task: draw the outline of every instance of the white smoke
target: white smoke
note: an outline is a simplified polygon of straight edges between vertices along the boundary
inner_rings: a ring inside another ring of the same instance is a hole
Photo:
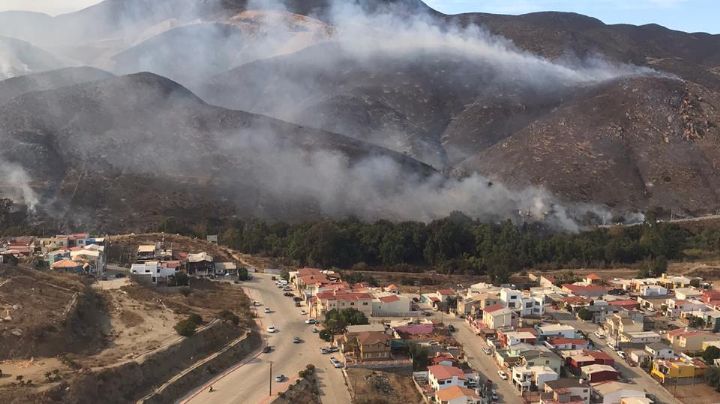
[[[31,180],[24,168],[16,164],[7,162],[0,160],[0,197],[4,197],[25,205],[33,211],[38,204],[40,200],[31,186]]]

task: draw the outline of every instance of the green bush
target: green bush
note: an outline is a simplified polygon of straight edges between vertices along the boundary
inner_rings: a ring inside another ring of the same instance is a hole
[[[197,328],[197,324],[189,319],[185,319],[178,322],[174,327],[177,333],[182,336],[187,337],[194,335]]]
[[[195,324],[196,325],[201,325],[203,322],[202,317],[199,315],[195,313],[191,313],[188,317],[188,320]]]

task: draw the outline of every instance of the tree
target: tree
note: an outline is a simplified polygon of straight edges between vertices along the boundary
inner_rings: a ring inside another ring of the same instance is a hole
[[[695,316],[689,316],[687,317],[688,325],[689,327],[696,328],[702,328],[705,326],[705,322],[703,318]]]
[[[411,343],[408,348],[411,357],[413,361],[413,370],[417,371],[421,371],[426,369],[428,365],[429,361],[428,357],[429,353],[427,348],[415,343]]]
[[[593,313],[585,307],[583,307],[579,309],[577,313],[577,317],[585,321],[589,321],[593,319]]]
[[[707,384],[713,387],[717,390],[720,389],[720,368],[716,366],[710,366],[707,370],[705,374],[705,380]]]
[[[241,281],[246,281],[250,279],[249,271],[245,267],[242,267],[238,268],[238,279]]]
[[[368,324],[369,322],[365,314],[354,308],[339,310],[335,309],[328,311],[325,315],[325,326],[331,333],[336,334],[343,332],[348,325],[357,325]]]
[[[189,276],[184,272],[177,272],[174,276],[175,284],[175,286],[188,286],[189,280]]]
[[[711,365],[713,364],[715,359],[720,359],[720,348],[716,347],[717,346],[710,345],[703,351],[702,356],[703,360],[708,364]]]
[[[179,321],[174,327],[177,333],[182,336],[187,337],[194,335],[197,328],[197,324],[192,321],[188,319],[184,319]]]

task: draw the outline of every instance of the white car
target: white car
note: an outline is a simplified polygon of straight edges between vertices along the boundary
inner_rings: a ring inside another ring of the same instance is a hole
[[[282,374],[275,376],[275,378],[274,378],[276,382],[283,382],[285,379],[285,375]]]
[[[277,330],[275,326],[268,326],[267,328],[267,332],[269,333],[273,333],[277,332]]]
[[[265,313],[271,313],[271,309],[267,307],[265,307],[264,310]]]
[[[623,358],[621,359],[626,359],[626,353],[623,351],[618,351],[617,353],[619,357]]]
[[[312,319],[309,319],[305,320],[305,323],[308,324],[317,324],[317,320],[310,318]]]
[[[301,315],[306,315],[307,314],[305,310],[303,310],[305,309],[301,310]]]
[[[504,372],[500,370],[497,371],[499,372],[497,372],[501,379],[505,380],[509,379],[508,378],[505,372]]]
[[[342,362],[338,361],[335,357],[331,357],[330,360],[334,367],[337,368],[341,368],[344,366]]]

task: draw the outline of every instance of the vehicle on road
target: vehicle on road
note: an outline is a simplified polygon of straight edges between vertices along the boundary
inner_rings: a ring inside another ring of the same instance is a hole
[[[286,378],[285,375],[281,374],[276,376],[275,376],[274,380],[277,382],[283,382],[285,379]]]
[[[491,355],[492,351],[489,348],[485,347],[484,349],[483,347],[483,352],[488,355]]]
[[[344,366],[342,362],[338,361],[335,357],[331,357],[330,360],[334,367],[337,368],[341,368]]]
[[[621,359],[626,359],[626,353],[623,351],[618,351],[617,353],[619,357],[623,358]]]
[[[302,341],[302,339],[298,337],[293,337],[293,343],[301,343]]]
[[[504,371],[498,370],[497,372],[501,379],[506,380],[508,379],[508,377]]]
[[[254,302],[253,300],[253,306],[261,306],[261,303],[255,300]]]
[[[450,332],[454,332],[456,331],[455,327],[451,324],[449,325],[448,326],[448,331]]]
[[[264,310],[265,313],[271,313],[271,309],[267,307],[265,307]]]
[[[267,332],[269,333],[273,333],[277,332],[277,331],[276,327],[271,325],[267,327]]]
[[[308,324],[317,324],[317,320],[310,318],[312,319],[309,319],[305,320],[305,323]]]
[[[263,346],[262,353],[270,353],[272,351],[272,347],[269,345],[266,345],[264,348]]]
[[[595,331],[594,334],[597,338],[601,339],[605,338],[605,337],[604,333],[602,333],[599,331]]]
[[[301,315],[307,315],[307,313],[304,309],[300,311]]]
[[[283,295],[287,297],[291,297],[294,296],[293,293],[289,292],[285,292]]]
[[[499,399],[499,398],[496,392],[494,391],[493,391],[491,396],[493,401],[498,401]]]

